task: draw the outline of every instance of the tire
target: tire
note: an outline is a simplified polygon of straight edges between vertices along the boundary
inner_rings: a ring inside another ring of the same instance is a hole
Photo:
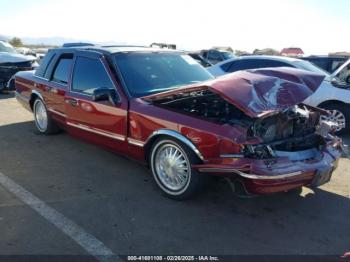
[[[322,108],[330,111],[334,111],[334,110],[339,112],[343,115],[345,122],[345,127],[339,130],[337,130],[336,134],[339,135],[341,135],[349,131],[350,129],[350,107],[344,104],[338,103],[332,103],[334,104],[330,104],[323,106],[320,107]],[[332,121],[332,116],[331,119]]]
[[[48,113],[45,103],[39,98],[36,98],[34,102],[33,107],[34,120],[37,130],[42,134],[49,135],[58,133],[60,130],[56,123],[54,121]]]
[[[204,176],[200,174],[195,170],[191,168],[191,164],[197,164],[201,162],[194,152],[183,143],[171,138],[163,137],[156,140],[151,148],[150,165],[154,180],[165,196],[172,199],[179,200],[184,200],[189,198],[199,191],[204,181]]]
[[[349,84],[350,84],[350,74],[346,79],[346,83]]]

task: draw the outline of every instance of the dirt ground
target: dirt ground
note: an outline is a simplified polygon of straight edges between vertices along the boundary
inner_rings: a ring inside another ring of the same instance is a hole
[[[0,172],[40,199],[46,204],[78,225],[117,254],[294,254],[341,255],[350,250],[350,160],[343,158],[329,183],[316,190],[304,188],[301,193],[285,193],[246,199],[237,198],[225,181],[218,181],[193,199],[183,202],[172,201],[162,196],[153,181],[149,171],[146,167],[100,148],[75,139],[64,133],[53,136],[43,136],[36,132],[31,113],[22,108],[12,95],[0,95]],[[64,233],[5,188],[0,185],[0,254],[87,254],[84,249]],[[345,137],[345,141],[350,141],[349,137]]]

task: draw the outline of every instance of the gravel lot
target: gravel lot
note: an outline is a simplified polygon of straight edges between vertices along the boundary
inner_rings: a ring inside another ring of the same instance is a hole
[[[154,184],[147,168],[137,163],[90,144],[75,139],[64,133],[53,136],[43,136],[37,133],[34,126],[32,115],[19,105],[12,94],[0,95],[0,172],[8,177],[99,240],[116,254],[317,254],[340,255],[350,250],[350,160],[343,158],[330,183],[314,191],[304,187],[301,193],[286,193],[248,199],[241,199],[233,195],[228,185],[223,181],[216,182],[208,189],[190,201],[178,202],[164,198]],[[83,248],[10,192],[0,185],[0,254],[87,254]]]

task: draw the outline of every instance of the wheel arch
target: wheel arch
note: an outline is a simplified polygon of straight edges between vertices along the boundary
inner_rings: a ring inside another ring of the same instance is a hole
[[[192,141],[180,133],[176,131],[167,129],[159,129],[161,130],[154,131],[146,140],[144,145],[145,159],[147,163],[149,162],[150,152],[153,145],[156,140],[160,137],[169,137],[181,142],[185,144],[190,149],[194,152],[194,154],[200,159],[198,160],[204,161],[204,157],[201,153],[193,143]]]
[[[38,98],[39,98],[44,101],[42,96],[38,91],[34,90],[33,90],[31,94],[29,102],[31,110],[33,111],[34,103],[34,101]]]
[[[328,105],[335,104],[341,104],[345,105],[350,106],[350,104],[337,100],[326,100],[328,101],[324,101],[316,106],[321,108]]]
[[[14,90],[15,88],[15,79],[13,77],[7,82],[7,86],[11,91],[11,89]]]

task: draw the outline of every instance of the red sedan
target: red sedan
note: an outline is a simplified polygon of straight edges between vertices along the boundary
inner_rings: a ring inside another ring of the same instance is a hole
[[[50,50],[36,71],[17,73],[15,80],[17,100],[33,113],[37,129],[44,134],[55,134],[62,128],[71,134],[149,164],[156,183],[167,196],[176,199],[184,199],[196,192],[207,174],[229,177],[248,193],[261,194],[285,191],[304,186],[318,186],[328,182],[340,156],[340,140],[331,134],[334,127],[332,123],[320,121],[320,117],[325,111],[302,104],[319,86],[324,77],[313,73],[291,68],[281,68],[241,71],[216,79],[190,57],[180,52],[134,47],[90,47],[62,48]]]

